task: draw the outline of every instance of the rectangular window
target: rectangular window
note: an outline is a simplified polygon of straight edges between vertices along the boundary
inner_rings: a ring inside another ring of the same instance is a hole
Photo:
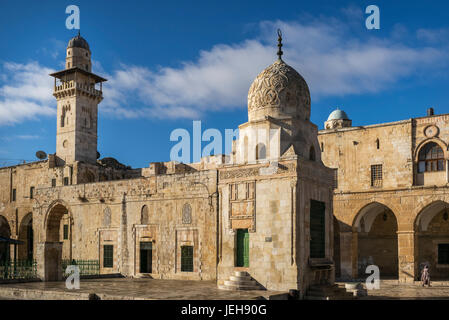
[[[313,200],[311,200],[310,207],[310,258],[325,258],[325,203]]]
[[[34,190],[35,188],[34,187],[30,187],[30,199],[33,199],[34,197]]]
[[[52,187],[56,187],[56,179],[52,179],[51,181],[51,185]]]
[[[181,271],[184,272],[193,272],[193,246],[181,246]]]
[[[371,168],[371,186],[374,187],[382,187],[383,178],[383,174],[382,165],[372,165]]]
[[[16,189],[12,189],[12,200],[11,198],[12,202],[16,201]]]
[[[68,239],[68,228],[69,230],[68,226],[69,227],[66,223],[63,227],[63,239],[66,240]]]
[[[438,244],[438,264],[440,264],[449,265],[449,244]]]
[[[104,245],[103,248],[104,248],[103,263],[103,267],[106,268],[112,268],[113,266],[113,245]]]
[[[64,187],[65,186],[69,185],[69,178],[68,177],[64,177],[64,181],[63,179],[64,183]]]

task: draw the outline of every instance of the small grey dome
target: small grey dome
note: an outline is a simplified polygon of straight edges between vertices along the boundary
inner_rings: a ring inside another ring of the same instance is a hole
[[[82,37],[79,34],[73,38],[69,40],[67,48],[74,48],[74,47],[78,48],[82,48],[88,50],[90,53],[90,50],[88,42]]]
[[[329,115],[328,120],[350,120],[348,116],[344,111],[337,108],[336,110],[335,110]]]

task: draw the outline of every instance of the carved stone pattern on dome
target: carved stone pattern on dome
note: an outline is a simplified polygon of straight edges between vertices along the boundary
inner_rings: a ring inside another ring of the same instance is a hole
[[[310,106],[310,93],[304,79],[295,70],[284,63],[277,61],[262,72],[251,85],[248,95],[248,107],[249,111],[265,108],[280,108],[283,101],[287,106],[295,107],[302,106]]]

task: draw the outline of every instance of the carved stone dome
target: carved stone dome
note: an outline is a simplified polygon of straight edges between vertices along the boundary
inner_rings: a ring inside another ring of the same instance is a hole
[[[261,120],[268,116],[275,118],[292,117],[306,120],[310,120],[310,104],[311,106],[310,92],[307,84],[303,77],[294,69],[285,63],[282,59],[279,59],[259,74],[252,84],[248,94],[248,112],[249,122],[254,121]]]

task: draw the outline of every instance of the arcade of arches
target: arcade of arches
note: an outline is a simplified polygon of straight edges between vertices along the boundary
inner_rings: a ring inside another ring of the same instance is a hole
[[[10,245],[5,240],[10,238],[11,232],[11,230],[8,222],[6,218],[2,216],[0,216],[0,240],[4,240],[0,242],[0,263],[4,262],[10,258]]]
[[[45,227],[45,237],[43,242],[39,243],[39,249],[40,253],[37,257],[43,260],[37,262],[44,266],[41,270],[41,277],[47,281],[53,281],[62,280],[62,259],[71,259],[71,253],[72,249],[71,240],[72,239],[71,234],[72,219],[67,207],[61,203],[57,203],[52,206],[51,205],[44,223]]]
[[[18,247],[18,260],[33,260],[34,256],[33,254],[34,250],[33,235],[32,213],[28,213],[22,220],[19,229],[19,233],[18,238],[22,243]]]
[[[334,254],[336,277],[343,280],[352,278],[364,279],[368,276],[365,272],[368,265],[378,265],[382,279],[397,279],[403,282],[407,282],[419,280],[419,276],[424,265],[428,265],[431,270],[432,280],[449,280],[449,202],[440,200],[429,201],[429,204],[407,206],[405,198],[409,201],[420,201],[419,197],[414,198],[409,196],[400,199],[404,202],[404,206],[388,205],[388,200],[383,203],[374,201],[358,206],[362,209],[354,211],[353,215],[343,214],[341,210],[343,201],[336,201],[334,228]],[[391,204],[397,203],[397,199],[389,198]]]

